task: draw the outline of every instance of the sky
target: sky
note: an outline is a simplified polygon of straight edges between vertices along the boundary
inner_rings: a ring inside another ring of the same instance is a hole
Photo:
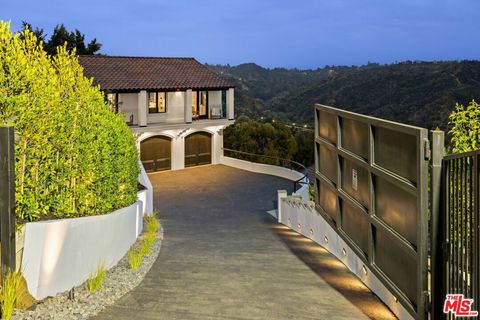
[[[95,37],[103,45],[101,53],[112,55],[194,57],[203,63],[237,65],[243,63],[254,62],[265,67],[314,68],[330,65],[362,65],[369,62],[388,63],[407,60],[445,60],[480,59],[480,0],[268,0],[200,0],[128,0],[43,0],[24,0],[20,1],[0,0],[0,20],[11,20],[13,30],[19,30],[22,21],[28,21],[35,27],[41,27],[50,35],[56,24],[64,23],[68,30],[78,29],[86,35],[87,40]]]

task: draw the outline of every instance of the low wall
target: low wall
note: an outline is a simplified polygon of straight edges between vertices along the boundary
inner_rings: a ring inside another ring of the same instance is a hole
[[[37,300],[69,290],[73,287],[82,284],[101,265],[108,269],[117,264],[120,259],[124,256],[143,229],[143,204],[140,200],[132,205],[115,211],[109,214],[96,216],[28,223],[25,226],[22,263],[20,267],[23,271],[30,292]]]
[[[296,181],[304,177],[304,174],[294,170],[278,166],[266,164],[257,163],[238,159],[229,157],[221,156],[220,159],[220,163],[228,166],[252,172],[265,174],[272,175],[287,179],[292,181]],[[300,195],[305,201],[309,201],[308,178],[305,177],[304,183],[301,187],[295,194]]]
[[[279,201],[278,212],[278,222],[283,224],[295,231],[312,240],[326,249],[335,256],[385,303],[399,319],[414,319],[400,303],[396,301],[395,296],[387,290],[387,289],[348,245],[335,231],[328,223],[315,209],[315,203],[311,201],[306,202],[297,196],[288,196],[284,190],[278,190]],[[364,267],[367,271],[366,275],[363,269]],[[346,252],[345,256],[343,253],[344,248]]]
[[[141,200],[143,203],[143,214],[146,215],[151,215],[153,212],[153,187],[145,170],[141,162],[139,161],[140,172],[139,173],[138,182],[143,185],[146,189],[147,190],[143,190],[138,193],[138,200]]]

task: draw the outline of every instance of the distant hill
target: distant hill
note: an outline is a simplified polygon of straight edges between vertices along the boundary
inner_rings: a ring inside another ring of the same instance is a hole
[[[358,67],[328,67],[312,70],[282,69],[284,68],[267,69],[252,63],[235,66],[208,66],[236,85],[236,113],[256,118],[261,116],[275,118],[298,123],[313,123],[313,104],[319,103],[374,116],[429,128],[439,127],[445,129],[448,121],[448,116],[457,101],[466,104],[472,99],[480,100],[480,61],[411,62],[411,61],[388,65],[370,64]]]

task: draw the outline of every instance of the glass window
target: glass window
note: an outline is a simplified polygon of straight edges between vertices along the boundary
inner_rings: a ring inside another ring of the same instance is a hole
[[[157,96],[156,92],[148,92],[148,103],[149,113],[157,113]]]
[[[207,114],[207,91],[200,91],[199,98],[200,98],[199,105],[199,115],[202,116],[206,116]]]
[[[148,98],[147,96],[148,101],[148,105],[149,113],[165,113],[166,111],[166,97],[167,93],[165,92],[148,92]]]
[[[197,96],[198,92],[196,91],[192,91],[192,115],[194,118],[198,116],[197,107]]]
[[[158,92],[157,99],[157,112],[162,113],[166,112],[166,92]]]
[[[115,93],[107,93],[107,103],[111,111],[117,112],[117,103],[118,105],[117,98],[117,94]]]

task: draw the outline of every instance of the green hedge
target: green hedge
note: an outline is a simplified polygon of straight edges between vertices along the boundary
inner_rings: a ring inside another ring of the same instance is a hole
[[[131,204],[137,200],[138,158],[135,138],[121,116],[110,112],[98,87],[92,86],[92,80],[86,78],[75,54],[61,47],[56,55],[50,58],[38,45],[34,34],[27,30],[22,34],[12,34],[9,23],[0,22],[0,124],[13,124],[18,135],[15,148],[16,168],[16,213],[20,222],[102,214]]]

